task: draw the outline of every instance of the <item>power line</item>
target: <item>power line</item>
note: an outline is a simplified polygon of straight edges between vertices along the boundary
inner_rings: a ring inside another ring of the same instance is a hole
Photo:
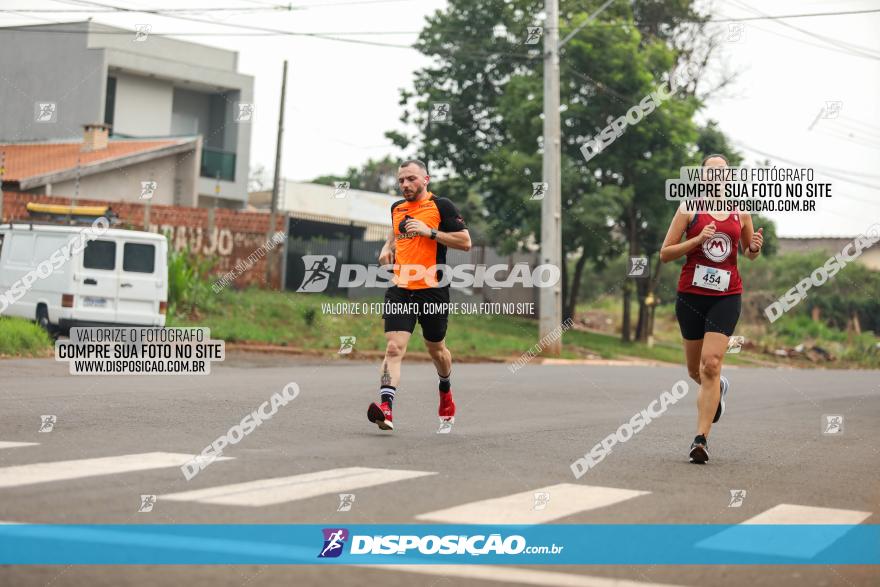
[[[0,9],[0,13],[78,13],[82,12],[90,13],[150,12],[175,13],[236,12],[290,11],[341,6],[351,6],[409,2],[414,0],[351,0],[345,1],[305,5],[263,4],[252,7],[235,7],[223,6],[194,8],[154,8],[132,9],[108,5],[98,9],[61,9],[39,8]],[[759,16],[701,19],[677,19],[673,21],[666,21],[662,24],[673,24],[693,22],[710,23],[744,22],[762,20],[777,20],[818,17],[856,15],[878,13],[880,9],[865,9],[845,11],[772,15],[763,13]],[[614,26],[616,23],[596,22],[600,26]],[[644,24],[633,20],[632,24]]]
[[[824,172],[828,171],[833,173],[837,173],[841,174],[867,178],[872,179],[880,179],[880,175],[860,172],[842,169],[823,165],[824,166],[814,167],[813,168]]]
[[[779,20],[776,24],[792,29],[805,35],[819,40],[831,45],[845,50],[851,54],[873,59],[880,60],[880,54],[872,52],[872,49],[852,44],[819,34],[811,32],[791,24]],[[735,4],[753,13],[765,17],[770,16],[765,13],[751,6],[740,0],[733,0]],[[773,21],[779,19],[769,19]]]
[[[836,130],[844,132],[857,134],[867,139],[880,141],[880,132],[871,130],[871,129],[861,126],[843,121],[838,119],[834,119],[835,125],[827,127],[832,130]]]
[[[870,140],[859,137],[845,131],[841,131],[837,129],[819,129],[819,132],[833,138],[840,140],[844,140],[856,145],[879,149],[880,149],[880,143],[872,142]]]
[[[230,7],[226,6],[196,7],[188,8],[147,8],[139,9],[107,5],[100,9],[68,9],[34,8],[22,8],[20,12],[36,13],[47,12],[58,12],[69,13],[76,12],[115,13],[133,11],[155,11],[173,13],[184,13],[191,12],[195,13],[214,12],[260,12],[277,10],[282,11],[293,11],[341,6],[347,6],[368,5],[413,2],[413,0],[344,0],[335,2],[325,2],[301,5],[251,2],[257,6]],[[15,9],[0,9],[0,12],[19,11]],[[54,0],[61,2],[65,0]]]
[[[411,45],[401,45],[353,39],[345,39],[333,36],[310,33],[298,33],[265,27],[241,24],[230,24],[188,16],[166,14],[160,10],[129,8],[85,0],[68,0],[74,3],[97,6],[105,8],[116,8],[123,12],[151,14],[156,16],[220,26],[274,33],[289,36],[304,36],[344,42],[388,47],[412,49]]]
[[[770,15],[756,11],[762,16],[719,19],[711,19],[704,22],[741,22],[759,20],[778,20],[796,18],[826,16],[839,16],[861,14],[880,12],[880,9],[867,9],[863,10],[842,11],[834,12],[808,13],[781,15]]]
[[[880,127],[867,122],[861,121],[851,117],[842,114],[838,117],[841,122],[846,121],[852,124],[858,125],[880,132]]]
[[[873,57],[869,57],[864,55],[824,44],[815,43],[805,39],[789,35],[763,27],[755,25],[749,25],[768,34],[780,37],[806,45],[837,53],[843,55],[851,56],[870,59],[874,59]]]
[[[21,25],[17,26],[0,27],[0,32],[7,31],[38,33],[78,34],[127,36],[135,35],[135,30],[119,30],[105,31],[95,30],[85,31],[66,29],[60,29],[34,28],[36,25]],[[344,31],[310,32],[284,31],[283,35],[300,36],[318,35],[322,37],[327,35],[348,36],[399,35],[407,35],[418,34],[418,31]],[[279,36],[280,33],[240,32],[172,32],[161,33],[152,31],[150,36],[169,36],[204,37],[227,36],[270,37]],[[47,23],[58,24],[55,20],[46,20]],[[223,25],[219,20],[214,24]],[[39,18],[34,15],[30,18]],[[415,48],[410,45],[406,48]]]
[[[271,6],[265,5],[262,7],[215,7],[193,8],[176,8],[156,9],[164,12],[173,13],[195,13],[218,12],[261,12],[277,10],[289,11],[301,9],[300,8],[291,6],[277,5]],[[116,13],[125,12],[125,10],[118,8],[34,8],[9,9],[0,9],[0,13],[88,13]]]
[[[422,31],[407,32],[403,31],[355,31],[309,32],[286,31],[245,25],[228,24],[223,22],[173,15],[156,14],[156,16],[167,18],[189,20],[228,27],[255,29],[259,32],[170,32],[166,33],[150,32],[152,36],[300,36],[345,42],[417,50],[417,46],[338,38],[340,36],[346,36],[400,34],[417,34]],[[0,27],[0,31],[11,30],[18,32],[72,34],[114,35],[129,36],[136,32],[127,29],[113,30],[88,30],[52,29],[37,25],[17,25],[19,26]],[[533,54],[517,53],[507,50],[493,52],[458,50],[450,54],[444,54],[440,57],[452,60],[465,58],[490,60],[497,57],[529,60],[542,58],[537,49]],[[511,49],[522,49],[521,45],[511,45]],[[136,9],[131,9],[130,12],[141,12]],[[80,0],[68,0],[76,2]]]
[[[175,16],[179,14],[217,12],[256,12],[277,10],[288,11],[339,6],[405,2],[413,0],[357,0],[308,5],[265,5],[265,7],[221,7],[153,9],[149,8],[131,8],[78,0],[58,0],[70,3],[93,5],[97,8],[61,9],[0,9],[0,13],[11,13],[15,14],[38,13],[143,13],[217,25],[254,30],[259,32],[254,33],[198,32],[169,32],[164,35],[193,36],[231,36],[342,35],[400,35],[419,34],[423,31],[379,31],[308,33],[282,30],[248,25],[234,24]],[[674,21],[667,21],[663,24],[704,23],[725,23],[810,17],[839,16],[872,13],[880,13],[880,8],[848,11],[792,14],[782,15],[767,15],[748,17],[709,19],[678,19]],[[638,26],[645,23],[638,21],[627,21],[609,22],[594,22],[594,26]],[[23,32],[54,32],[75,34],[81,31],[47,30],[32,31],[17,27],[3,27],[7,29],[17,29]],[[97,32],[93,30],[91,34],[131,34],[125,31],[109,31]],[[822,48],[831,48],[823,45],[813,45]],[[793,37],[781,36],[794,40],[800,40]],[[400,45],[386,45],[391,46],[405,48]],[[152,33],[158,35],[163,33]]]
[[[880,191],[880,185],[870,184],[849,179],[830,172],[820,166],[805,164],[760,150],[750,146],[736,139],[731,140],[741,147],[748,150],[763,156],[778,160],[790,164],[805,168],[815,169],[827,176],[854,184]],[[876,201],[859,200],[875,204],[880,203],[880,201]]]

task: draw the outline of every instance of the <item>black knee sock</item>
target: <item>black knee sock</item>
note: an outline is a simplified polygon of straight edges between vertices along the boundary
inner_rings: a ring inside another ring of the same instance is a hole
[[[396,391],[396,387],[388,385],[384,385],[379,389],[380,397],[380,403],[387,403],[390,409],[392,406]]]
[[[450,391],[451,387],[450,377],[451,373],[447,376],[443,376],[438,373],[439,379],[439,391],[444,393]]]

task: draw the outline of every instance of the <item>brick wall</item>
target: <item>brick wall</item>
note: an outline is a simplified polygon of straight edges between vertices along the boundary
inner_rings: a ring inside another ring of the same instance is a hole
[[[201,257],[214,257],[217,262],[213,273],[221,276],[265,246],[267,232],[283,231],[285,215],[281,214],[277,216],[275,230],[269,231],[269,212],[250,212],[220,209],[197,208],[160,205],[151,205],[129,202],[112,202],[83,199],[78,199],[77,205],[109,205],[121,222],[115,227],[166,233],[169,237],[169,248],[180,250],[188,246]],[[266,263],[271,259],[273,270],[268,286],[280,290],[280,271],[283,247],[283,243],[264,255],[255,255],[260,258],[252,266],[237,277],[229,286],[239,288],[251,284],[266,287]],[[66,205],[71,204],[71,199],[66,197],[27,194],[3,191],[3,222],[28,219],[27,202]]]

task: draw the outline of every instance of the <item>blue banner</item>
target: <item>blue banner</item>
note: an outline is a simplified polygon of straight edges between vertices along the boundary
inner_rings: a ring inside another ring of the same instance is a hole
[[[527,526],[488,525],[222,525],[70,525],[0,524],[0,564],[147,564],[399,564],[644,565],[762,565],[799,564],[818,565],[880,565],[880,526],[871,524],[853,525],[577,525],[555,524]]]

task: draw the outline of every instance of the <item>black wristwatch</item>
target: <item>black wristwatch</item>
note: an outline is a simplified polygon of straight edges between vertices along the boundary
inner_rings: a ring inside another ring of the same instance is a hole
[[[430,233],[430,237],[432,240],[436,240],[437,235],[437,231],[436,230],[432,228]]]

